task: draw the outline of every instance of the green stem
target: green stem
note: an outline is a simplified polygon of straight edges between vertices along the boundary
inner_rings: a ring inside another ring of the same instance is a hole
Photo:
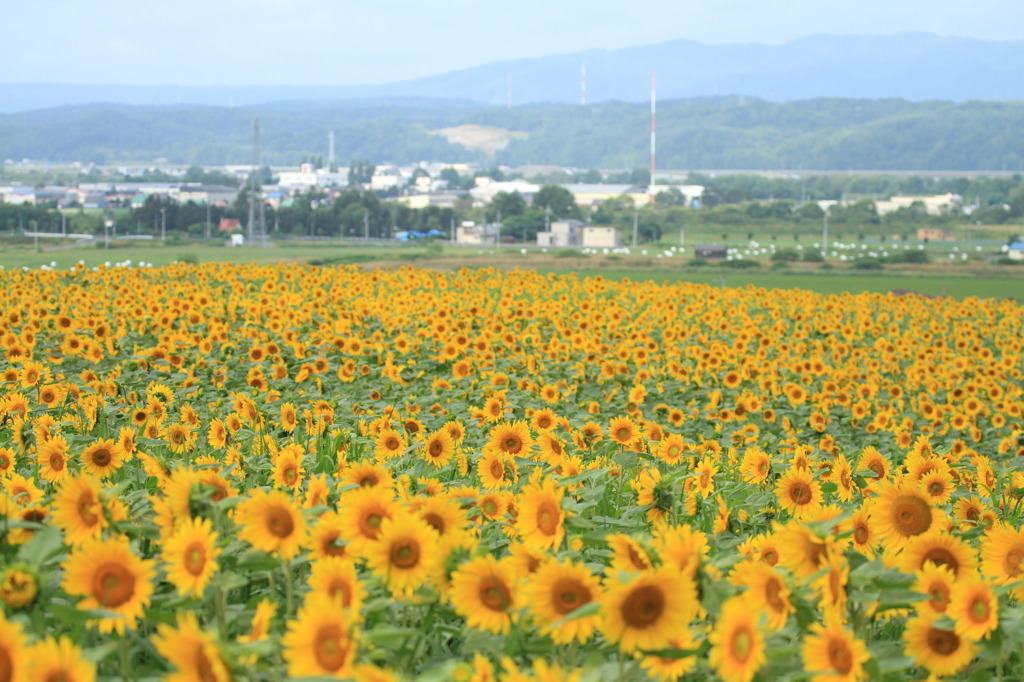
[[[282,573],[285,587],[286,603],[286,615],[290,618],[293,613],[293,587],[288,568],[288,562],[286,559],[282,559]]]
[[[127,628],[124,633],[120,636],[119,648],[120,658],[120,671],[122,679],[126,682],[131,682],[131,672],[128,637],[128,632]]]

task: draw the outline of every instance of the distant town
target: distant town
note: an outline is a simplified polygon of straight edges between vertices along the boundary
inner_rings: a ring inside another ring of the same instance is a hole
[[[773,240],[815,235],[832,224],[834,239],[927,243],[971,240],[980,245],[1003,246],[1008,258],[1024,257],[1014,228],[1024,211],[1024,184],[1019,176],[860,174],[856,176],[671,172],[630,171],[583,171],[554,167],[481,168],[459,163],[425,163],[403,166],[352,160],[347,168],[313,156],[295,167],[199,166],[106,167],[5,162],[0,191],[0,228],[9,235],[84,240],[219,239],[234,245],[278,239],[335,239],[409,241],[432,239],[468,246],[511,244],[545,248],[609,249],[662,242],[684,243],[686,231],[724,245],[771,229]]]

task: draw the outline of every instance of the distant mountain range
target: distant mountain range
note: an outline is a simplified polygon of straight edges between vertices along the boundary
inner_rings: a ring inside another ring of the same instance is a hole
[[[579,103],[581,98],[581,65],[586,64],[588,104],[614,100],[633,102],[649,100],[651,71],[657,71],[659,100],[732,94],[778,102],[823,97],[864,98],[899,98],[915,101],[1015,100],[1024,98],[1024,41],[998,42],[918,33],[906,33],[884,36],[811,35],[781,45],[745,44],[708,45],[692,40],[675,40],[653,45],[613,50],[590,50],[578,53],[498,62],[423,78],[372,86],[294,86],[196,87],[185,84],[156,86],[23,83],[0,84],[0,113],[100,102],[136,105],[196,104],[223,107],[251,106],[284,101],[329,101],[364,99],[417,98],[418,105],[468,103],[497,106],[537,103]]]
[[[555,165],[585,169],[631,169],[647,167],[649,144],[649,108],[646,103],[542,104],[509,108],[449,103],[425,106],[431,100],[366,100],[334,102],[295,102],[257,107],[82,105],[0,115],[0,159],[96,162],[101,165],[167,162],[174,164],[224,165],[249,163],[252,158],[252,120],[260,118],[263,160],[270,165],[296,165],[306,156],[328,157],[328,131],[334,132],[337,161],[344,166],[354,159],[405,164],[423,161],[474,162],[490,165]],[[880,170],[1021,171],[1024,167],[1024,102],[912,102],[901,99],[859,99],[817,98],[780,103],[736,95],[660,100],[658,111],[658,167],[664,169],[827,170]]]

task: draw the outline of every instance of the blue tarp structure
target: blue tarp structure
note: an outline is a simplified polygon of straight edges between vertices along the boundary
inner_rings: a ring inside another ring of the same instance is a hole
[[[404,232],[399,232],[395,234],[396,239],[403,241],[407,241],[427,238],[430,237],[445,237],[444,233],[436,229],[432,229],[427,232],[408,231]]]

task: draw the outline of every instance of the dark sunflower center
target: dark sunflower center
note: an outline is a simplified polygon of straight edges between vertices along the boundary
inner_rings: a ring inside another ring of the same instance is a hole
[[[192,576],[199,576],[202,572],[206,564],[206,550],[203,544],[197,542],[190,545],[185,552],[184,563],[186,569]]]
[[[643,629],[651,626],[657,622],[665,609],[665,596],[661,589],[653,585],[644,585],[632,591],[623,602],[621,608],[622,617],[628,627]]]
[[[134,593],[135,577],[129,570],[120,564],[108,563],[101,566],[94,575],[93,582],[93,593],[99,603],[102,607],[115,608],[122,605],[130,599]]]
[[[271,534],[280,539],[284,539],[290,537],[294,531],[294,522],[291,515],[286,509],[280,508],[275,508],[270,510],[267,516],[266,525],[267,529]]]
[[[559,614],[564,615],[570,613],[583,605],[592,601],[592,596],[589,590],[576,579],[564,577],[557,580],[550,591],[553,597],[552,605]]]
[[[932,511],[927,502],[913,495],[898,495],[893,502],[891,515],[893,524],[898,534],[907,537],[919,535],[928,530],[932,523]]]
[[[321,627],[317,632],[314,647],[314,655],[320,667],[327,671],[334,672],[341,668],[345,663],[347,652],[347,648],[343,639],[343,631],[336,625],[331,624]]]
[[[954,632],[931,627],[928,632],[926,639],[929,649],[935,653],[944,656],[948,656],[958,650],[960,645],[960,637]]]
[[[507,586],[495,577],[487,577],[480,582],[478,590],[478,596],[482,604],[487,608],[493,611],[502,612],[506,611],[511,603],[511,594]]]
[[[845,641],[832,640],[829,645],[828,650],[829,659],[832,669],[843,674],[849,673],[853,665],[853,659],[849,647]]]
[[[539,530],[546,535],[555,535],[559,526],[559,519],[560,515],[558,506],[550,501],[541,504],[537,513],[537,525]]]
[[[393,543],[390,554],[390,560],[393,565],[400,569],[409,569],[419,564],[420,554],[419,544],[412,540],[404,540],[394,544]]]

